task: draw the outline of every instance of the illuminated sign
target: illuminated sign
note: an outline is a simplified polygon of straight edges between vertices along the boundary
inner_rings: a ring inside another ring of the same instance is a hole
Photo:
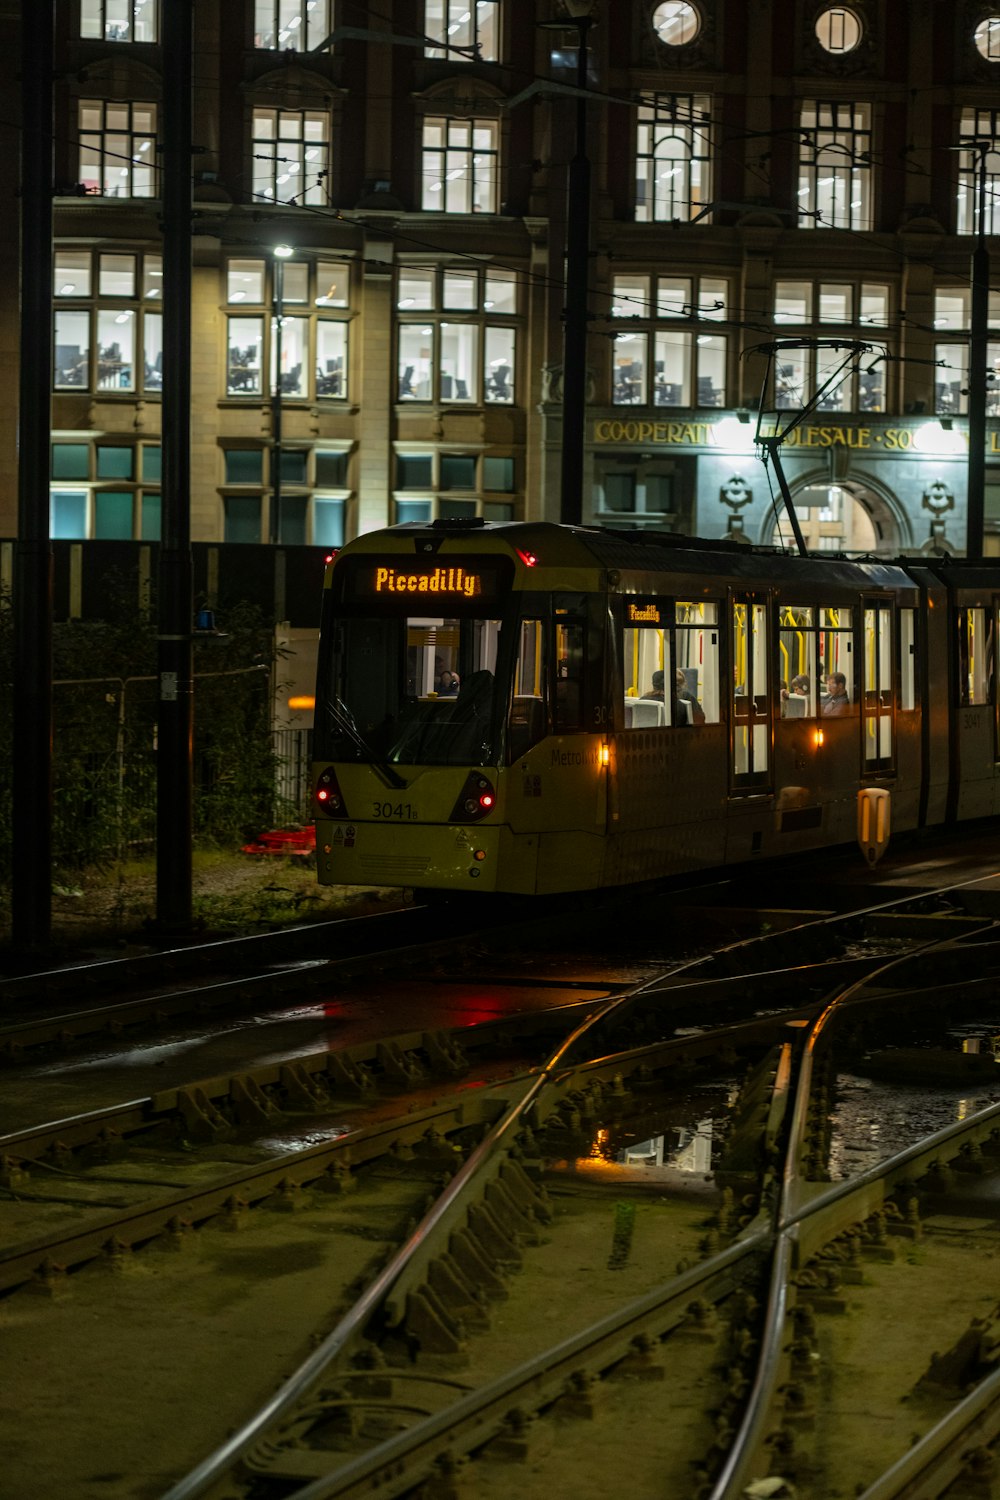
[[[968,432],[964,427],[945,430],[935,418],[905,426],[801,423],[783,439],[789,449],[816,449],[841,448],[872,452],[927,454],[936,457],[965,455],[968,451]],[[755,442],[755,428],[725,416],[714,421],[648,420],[640,418],[598,419],[592,425],[593,442],[598,445],[649,444],[671,447],[719,449],[752,452]],[[1000,430],[988,431],[986,445],[989,454],[1000,454]],[[764,428],[764,436],[769,436],[774,428]]]
[[[630,598],[626,601],[626,624],[659,624],[663,622],[659,605],[655,602],[642,599]]]
[[[481,593],[483,588],[481,574],[469,572],[461,566],[438,566],[428,571],[405,570],[387,566],[379,566],[375,569],[373,590],[374,594],[428,593],[442,595],[457,595],[468,598]]]
[[[357,556],[338,559],[333,568],[333,588],[345,603],[359,606],[377,600],[409,610],[416,604],[478,610],[485,603],[497,600],[513,580],[513,565],[510,559],[469,555],[444,559],[382,556]]]

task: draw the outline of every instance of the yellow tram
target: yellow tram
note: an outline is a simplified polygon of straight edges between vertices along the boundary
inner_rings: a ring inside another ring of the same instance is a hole
[[[927,600],[953,586],[928,572],[884,562],[801,557],[720,542],[593,528],[450,521],[370,532],[347,545],[328,566],[316,698],[313,778],[319,879],[336,883],[515,893],[555,893],[626,884],[852,840],[860,790],[879,787],[890,792],[895,830],[948,816],[955,757],[947,723],[927,690],[930,665],[950,671],[951,648],[941,636],[946,608],[936,620]]]

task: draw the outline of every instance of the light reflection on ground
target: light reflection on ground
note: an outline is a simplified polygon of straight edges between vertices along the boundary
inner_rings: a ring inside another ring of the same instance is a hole
[[[855,1176],[913,1145],[916,1140],[930,1135],[1000,1101],[1000,1086],[943,1090],[939,1088],[900,1084],[843,1073],[837,1079],[835,1106],[831,1114],[832,1132],[829,1163],[831,1181],[841,1181]]]

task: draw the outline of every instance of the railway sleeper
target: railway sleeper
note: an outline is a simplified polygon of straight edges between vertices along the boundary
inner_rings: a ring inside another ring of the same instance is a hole
[[[480,1289],[485,1297],[495,1300],[505,1299],[508,1295],[500,1264],[491,1255],[468,1226],[464,1226],[450,1235],[448,1251],[465,1276],[472,1279],[474,1284]]]
[[[417,1086],[426,1081],[427,1075],[414,1053],[404,1051],[396,1042],[389,1040],[376,1043],[376,1059],[385,1081],[397,1086],[408,1088]]]
[[[332,1079],[334,1086],[353,1096],[364,1096],[372,1094],[375,1090],[375,1082],[369,1070],[363,1063],[359,1062],[348,1052],[341,1053],[332,1052],[327,1055],[326,1066],[328,1076]]]
[[[262,1089],[253,1075],[237,1075],[231,1079],[229,1089],[229,1098],[238,1123],[244,1127],[263,1126],[281,1117],[281,1110],[271,1097]]]
[[[917,1391],[953,1400],[960,1399],[997,1368],[1000,1363],[1000,1303],[987,1316],[974,1318],[949,1351],[943,1354],[933,1353],[927,1370],[917,1383]]]
[[[481,1291],[463,1271],[452,1255],[447,1251],[432,1261],[428,1269],[427,1283],[436,1294],[466,1326],[478,1332],[486,1332],[490,1325],[488,1306],[485,1298]]]
[[[176,1106],[182,1118],[187,1135],[194,1141],[218,1141],[233,1134],[233,1126],[217,1108],[202,1088],[196,1086],[179,1090],[176,1099]]]
[[[468,1059],[462,1048],[447,1031],[436,1031],[424,1033],[421,1045],[434,1074],[449,1076],[458,1076],[468,1069]]]
[[[416,1345],[424,1355],[458,1355],[464,1353],[466,1345],[466,1327],[463,1319],[454,1313],[428,1282],[424,1282],[421,1286],[407,1295],[404,1326],[407,1342]]]
[[[329,1103],[329,1094],[316,1077],[299,1063],[291,1063],[281,1065],[279,1072],[279,1080],[286,1106],[290,1110],[298,1109],[311,1111]]]

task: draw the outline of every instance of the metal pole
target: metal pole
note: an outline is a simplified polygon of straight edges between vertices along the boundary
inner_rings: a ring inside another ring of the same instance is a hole
[[[985,239],[987,156],[992,146],[979,143],[978,207],[978,232],[972,259],[972,280],[968,393],[968,433],[969,443],[967,481],[967,528],[966,555],[971,560],[982,561],[984,545],[986,410],[988,344],[987,339],[990,261]]]
[[[590,205],[590,164],[587,155],[587,74],[588,59],[587,36],[592,21],[588,15],[572,18],[579,34],[577,84],[581,92],[577,100],[575,153],[569,168],[568,187],[564,323],[562,465],[560,503],[562,523],[579,525],[582,521],[583,503],[587,344]]]
[[[18,534],[14,549],[14,701],[12,843],[13,872],[12,935],[15,948],[35,954],[47,946],[51,933],[52,604],[53,578],[48,491],[52,361],[50,335],[53,263],[52,242],[52,192],[53,0],[21,0],[21,46],[21,270],[18,441]]]
[[[157,927],[166,932],[190,929],[192,914],[192,850],[193,730],[192,669],[193,580],[190,528],[191,225],[192,201],[192,0],[171,0],[162,7],[164,80],[163,136],[164,368],[162,407],[163,484],[158,610],[157,875]]]
[[[272,461],[273,468],[271,505],[269,519],[269,539],[272,544],[277,544],[279,538],[281,493],[282,414],[282,331],[283,309],[283,282],[284,260],[276,255],[274,262],[275,356],[275,378],[272,394],[272,418],[273,438]]]

